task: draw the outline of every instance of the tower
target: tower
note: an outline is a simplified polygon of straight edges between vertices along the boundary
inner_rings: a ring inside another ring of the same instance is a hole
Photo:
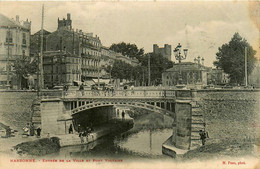
[[[72,22],[70,13],[67,13],[67,19],[63,18],[61,21],[58,17],[58,29],[63,28],[71,30],[72,28]]]

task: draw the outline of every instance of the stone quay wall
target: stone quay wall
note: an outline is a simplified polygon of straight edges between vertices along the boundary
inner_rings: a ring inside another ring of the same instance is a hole
[[[27,90],[15,91],[10,90],[8,91],[0,91],[0,122],[11,127],[13,129],[15,129],[22,132],[22,128],[26,125],[26,123],[31,121],[32,109],[33,100],[37,98],[37,94],[36,91],[25,91]]]
[[[210,141],[216,142],[226,140],[251,140],[259,137],[260,131],[260,91],[254,90],[255,91],[245,90],[199,90],[196,97],[200,98],[198,102],[201,107],[201,110],[205,118],[206,125],[206,129],[209,133]]]

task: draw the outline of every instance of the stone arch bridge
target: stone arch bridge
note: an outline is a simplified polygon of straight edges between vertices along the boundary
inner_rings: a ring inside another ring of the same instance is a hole
[[[133,90],[129,91],[121,90],[116,90],[112,92],[94,92],[90,90],[81,91],[75,90],[65,91],[42,91],[41,96],[41,103],[40,107],[41,113],[41,117],[42,133],[65,134],[69,124],[72,124],[73,117],[77,116],[80,117],[85,112],[89,110],[94,110],[100,108],[107,108],[111,119],[113,116],[112,106],[123,106],[140,108],[170,116],[174,119],[172,141],[177,148],[188,149],[191,147],[192,133],[192,112],[197,112],[196,99],[196,90],[175,90],[169,89],[165,90],[161,89],[141,89],[139,90]],[[202,124],[202,120],[197,120],[197,122]]]

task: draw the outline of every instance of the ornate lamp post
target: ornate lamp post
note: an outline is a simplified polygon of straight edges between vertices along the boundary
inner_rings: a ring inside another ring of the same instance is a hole
[[[179,61],[179,71],[178,84],[182,84],[182,80],[181,69],[181,61],[185,59],[186,59],[187,55],[188,49],[183,49],[184,56],[183,54],[182,56],[181,49],[182,47],[180,43],[179,42],[177,46],[174,50],[175,59]]]

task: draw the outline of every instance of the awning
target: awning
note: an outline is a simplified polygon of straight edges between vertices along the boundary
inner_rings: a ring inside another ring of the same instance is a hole
[[[78,81],[73,81],[73,85],[75,86],[79,86],[84,82]]]
[[[83,84],[87,86],[91,86],[96,83],[92,80],[85,80]]]
[[[102,83],[107,84],[109,84],[110,79],[99,79],[99,83],[102,84]],[[97,85],[98,83],[98,79],[93,79],[93,80]]]

